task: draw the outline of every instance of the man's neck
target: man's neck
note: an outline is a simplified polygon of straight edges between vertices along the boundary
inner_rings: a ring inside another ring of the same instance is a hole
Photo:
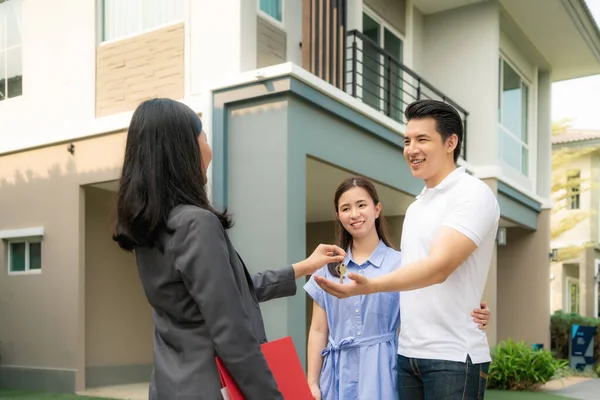
[[[449,175],[457,168],[455,164],[453,163],[448,165],[443,168],[437,173],[432,177],[429,179],[425,180],[425,184],[427,188],[428,189],[432,188],[438,185]]]

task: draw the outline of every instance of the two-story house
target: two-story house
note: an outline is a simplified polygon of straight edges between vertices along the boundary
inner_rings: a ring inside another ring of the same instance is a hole
[[[553,174],[555,178],[555,208],[551,219],[552,229],[556,232],[551,244],[556,256],[551,268],[551,311],[562,310],[569,313],[576,313],[588,317],[600,317],[600,186],[600,131],[571,129],[554,137],[552,146],[557,162],[557,167]]]
[[[229,234],[252,271],[282,266],[304,258],[317,242],[333,241],[333,193],[339,181],[351,173],[364,175],[376,181],[395,241],[399,245],[405,211],[424,184],[412,177],[403,159],[404,105],[416,99],[428,97],[453,103],[465,119],[466,139],[460,163],[497,192],[502,214],[497,247],[490,269],[484,297],[494,314],[487,334],[491,345],[506,337],[548,345],[551,117],[550,108],[551,82],[600,73],[600,33],[583,0],[148,0],[133,2],[110,0],[0,0],[0,220],[0,386],[62,391],[148,380],[152,361],[152,316],[137,278],[133,257],[111,242],[112,202],[119,178],[128,123],[135,105],[149,97],[165,96],[186,102],[201,115],[214,152],[209,182],[214,205],[230,209],[237,223]],[[291,335],[304,362],[310,311],[300,281],[297,296],[261,304],[270,339]]]

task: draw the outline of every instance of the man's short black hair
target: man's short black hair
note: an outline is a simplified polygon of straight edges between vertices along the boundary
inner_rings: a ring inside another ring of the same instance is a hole
[[[407,122],[413,119],[433,118],[436,122],[436,129],[441,135],[445,142],[452,134],[456,134],[458,138],[458,142],[454,152],[454,162],[456,163],[460,154],[463,138],[463,123],[457,110],[450,105],[441,101],[426,99],[418,100],[408,105],[405,110],[405,116]]]

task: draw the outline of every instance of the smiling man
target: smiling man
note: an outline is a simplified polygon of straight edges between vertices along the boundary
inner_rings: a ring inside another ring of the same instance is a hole
[[[409,105],[405,111],[407,123],[404,145],[404,155],[413,175],[425,181],[425,187],[408,209],[404,221],[401,244],[402,266],[389,274],[370,279],[358,274],[349,274],[350,284],[343,285],[318,277],[314,280],[325,290],[338,298],[381,292],[404,291],[401,297],[401,329],[398,348],[399,400],[428,399],[481,399],[484,395],[489,364],[491,360],[486,335],[470,319],[470,310],[479,307],[493,252],[500,213],[497,200],[491,189],[482,181],[466,173],[465,169],[456,167],[463,138],[463,124],[457,111],[448,104],[432,100],[420,100]]]

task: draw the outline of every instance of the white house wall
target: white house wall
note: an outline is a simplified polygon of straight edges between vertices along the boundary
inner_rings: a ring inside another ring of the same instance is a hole
[[[49,2],[45,0],[28,0],[22,2],[22,45],[23,95],[0,102],[0,152],[15,148],[31,146],[43,141],[57,141],[62,139],[66,131],[52,128],[69,125],[68,121],[94,118],[95,84],[95,50],[96,30],[89,28],[95,26],[96,10],[95,1],[78,1],[60,0]],[[57,27],[68,27],[68,29],[57,29]]]
[[[499,26],[498,8],[495,3],[489,2],[424,16],[423,32],[422,54],[414,59],[422,59],[422,68],[417,72],[468,111],[467,156],[469,163],[480,166],[496,163],[498,158],[497,127],[498,67]]]
[[[236,75],[245,70],[250,70],[256,68],[256,30],[257,0],[221,0],[208,2],[202,1],[191,1],[189,15],[190,27],[190,69],[191,93],[200,93],[216,81],[226,79]],[[223,17],[227,15],[227,23]]]
[[[564,201],[556,205],[561,209],[552,216],[553,227],[564,218],[568,218],[569,214],[580,211],[591,209],[592,189],[590,187],[592,175],[591,162],[592,158],[589,155],[573,161],[569,165],[555,171],[555,173],[561,174],[566,182],[566,174],[568,170],[579,170],[581,178],[583,184],[582,191],[580,195],[580,210],[568,210],[564,208]],[[565,232],[552,243],[553,247],[558,247],[567,246],[573,244],[578,244],[592,240],[591,233],[591,218],[586,218],[570,230]]]
[[[415,71],[423,71],[423,49],[424,41],[423,37],[424,23],[424,18],[420,10],[412,5],[412,1],[408,0],[407,3],[406,39],[404,45],[404,60],[406,65]]]

